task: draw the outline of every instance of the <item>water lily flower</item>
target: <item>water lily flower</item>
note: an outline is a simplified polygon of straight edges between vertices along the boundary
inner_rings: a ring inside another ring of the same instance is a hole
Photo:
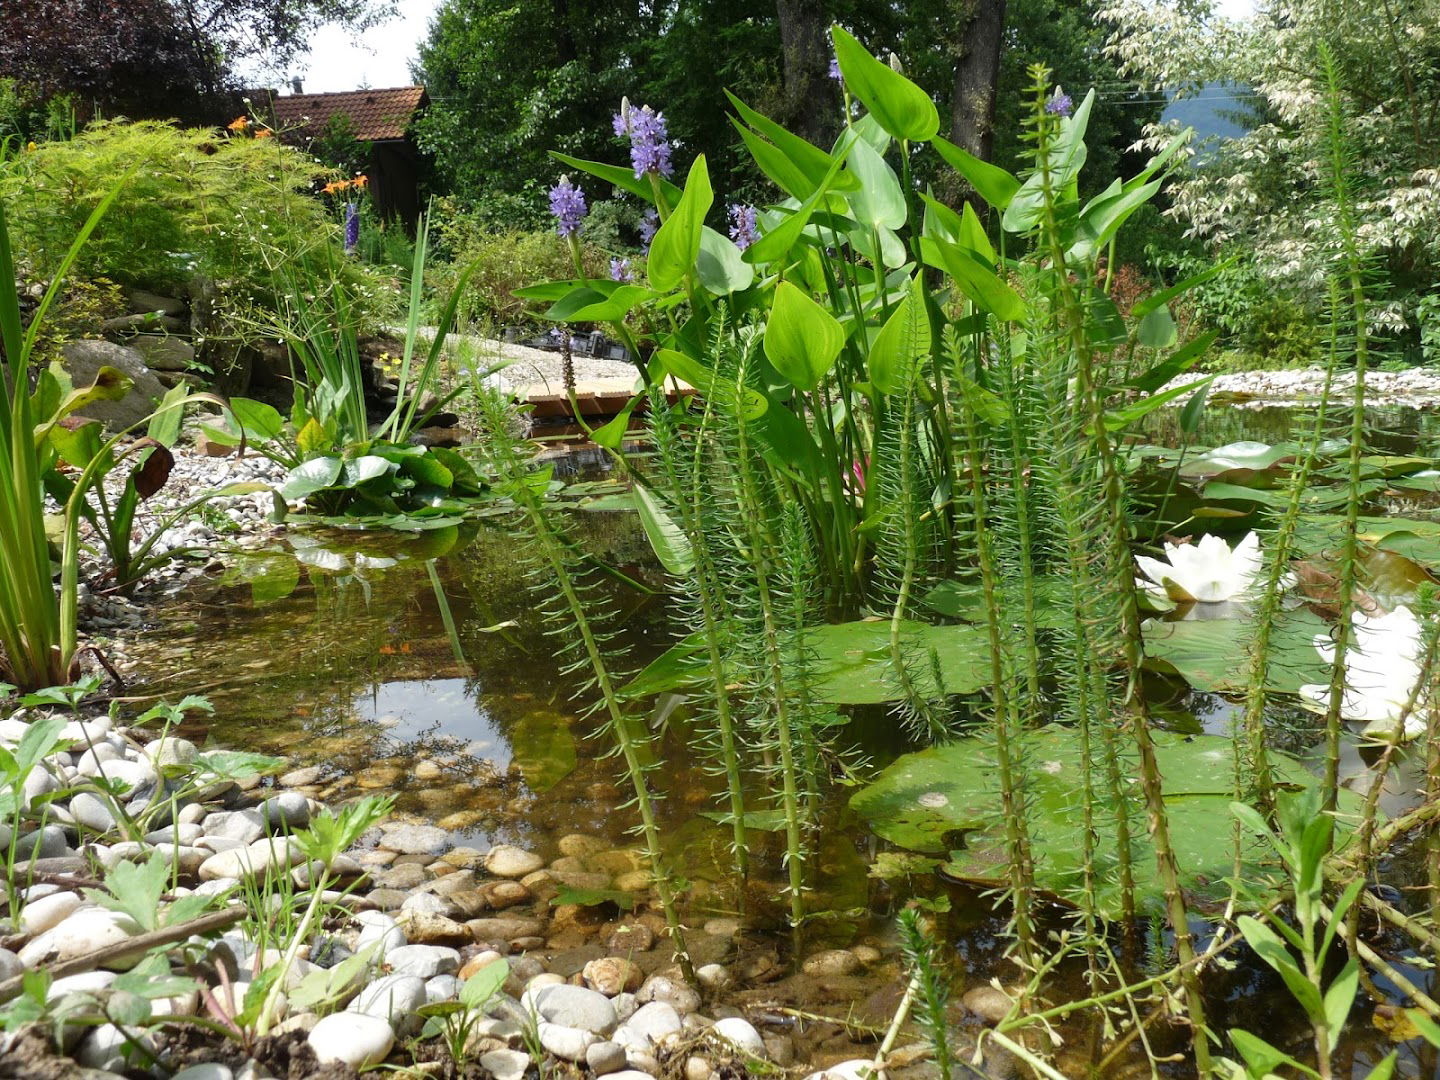
[[[1352,615],[1352,637],[1345,656],[1344,686],[1340,708],[1342,719],[1364,723],[1366,735],[1407,740],[1420,736],[1426,731],[1426,694],[1420,685],[1422,678],[1423,637],[1421,623],[1408,607],[1401,604],[1388,614],[1375,616],[1356,611]],[[1300,697],[1321,709],[1329,708],[1329,685],[1309,684],[1299,687]],[[1326,663],[1334,664],[1337,650],[1330,635],[1316,635],[1314,645]]]
[[[1207,534],[1194,544],[1165,544],[1166,560],[1137,555],[1137,563],[1141,571],[1153,584],[1145,587],[1157,593],[1162,592],[1178,602],[1216,603],[1242,597],[1257,585],[1263,562],[1258,535],[1252,531],[1232,550],[1222,537]]]

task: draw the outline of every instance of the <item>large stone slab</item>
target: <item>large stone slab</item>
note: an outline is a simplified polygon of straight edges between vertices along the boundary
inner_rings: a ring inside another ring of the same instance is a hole
[[[132,390],[120,401],[96,401],[84,407],[82,415],[101,422],[113,432],[140,424],[153,411],[154,405],[165,393],[165,389],[137,351],[108,341],[87,339],[64,344],[61,349],[61,363],[76,387],[92,386],[101,367],[108,366],[118,369],[132,381]]]

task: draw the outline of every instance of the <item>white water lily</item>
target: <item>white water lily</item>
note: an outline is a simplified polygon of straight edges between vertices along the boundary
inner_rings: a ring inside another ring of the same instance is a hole
[[[1151,592],[1165,594],[1177,602],[1215,603],[1243,597],[1257,585],[1263,563],[1258,535],[1252,531],[1232,549],[1222,537],[1207,534],[1193,544],[1164,544],[1166,560],[1137,556],[1139,568],[1153,584],[1144,585]]]
[[[1372,616],[1356,611],[1352,616],[1352,638],[1345,655],[1345,680],[1341,703],[1341,718],[1364,723],[1366,735],[1409,740],[1422,735],[1426,729],[1424,691],[1417,693],[1422,677],[1423,640],[1420,622],[1407,606],[1401,605],[1386,615]],[[1300,696],[1323,710],[1329,706],[1329,685],[1309,684],[1299,687]],[[1335,663],[1336,647],[1329,635],[1316,635],[1313,645],[1327,663]],[[1397,731],[1404,715],[1404,732]]]

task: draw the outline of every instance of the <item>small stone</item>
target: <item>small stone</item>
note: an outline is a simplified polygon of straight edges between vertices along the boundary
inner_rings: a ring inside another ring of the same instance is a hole
[[[503,880],[487,883],[478,890],[480,896],[493,910],[503,910],[529,901],[532,897],[528,889],[519,881]]]
[[[607,850],[608,845],[602,838],[576,833],[561,837],[556,845],[563,856],[579,858],[583,859]]]
[[[418,854],[441,855],[450,845],[449,834],[435,826],[415,825],[401,825],[385,829],[381,842],[382,847],[404,854]]]
[[[16,953],[7,949],[0,949],[0,982],[24,973],[25,967]]]
[[[781,1033],[764,1033],[763,1038],[766,1051],[766,1058],[781,1068],[788,1068],[795,1063],[795,1052],[794,1041],[789,1035]]]
[[[62,963],[124,941],[140,931],[140,927],[128,916],[101,908],[80,908],[56,925],[28,942],[18,953],[19,959],[28,968]],[[113,960],[107,966],[119,968],[132,966],[139,957],[131,957],[128,964]]]
[[[258,809],[262,825],[271,832],[292,831],[304,827],[309,823],[311,815],[309,801],[304,795],[297,792],[285,792],[265,801]]]
[[[498,1049],[482,1054],[479,1059],[481,1068],[492,1074],[495,1080],[520,1080],[532,1064],[529,1055],[520,1051],[508,1049]]]
[[[974,987],[964,993],[961,1000],[965,1008],[989,1025],[999,1024],[1009,1013],[1013,1004],[1010,998],[1000,989],[987,984]]]
[[[518,939],[542,934],[544,930],[543,921],[534,918],[504,917],[502,918],[485,918],[471,920],[465,924],[476,942],[512,942]]]
[[[289,771],[278,778],[279,787],[290,789],[305,787],[316,783],[321,779],[322,769],[318,766],[310,766]]]
[[[58,925],[80,907],[83,901],[80,895],[72,892],[57,892],[26,903],[21,913],[19,921],[20,929],[31,935],[38,935]]]
[[[502,844],[492,848],[485,858],[484,865],[486,870],[497,877],[512,878],[521,878],[544,867],[544,860],[538,855],[515,846]]]
[[[77,823],[102,834],[111,830],[115,824],[115,819],[109,806],[99,797],[88,792],[82,792],[74,797],[69,804],[70,813]]]
[[[813,977],[828,976],[846,976],[855,974],[862,967],[859,959],[852,951],[841,949],[833,949],[819,952],[812,955],[805,960],[802,969],[805,974]]]
[[[165,737],[147,744],[144,749],[146,756],[158,767],[193,764],[198,760],[199,752],[194,743],[186,739],[175,737]]]
[[[729,917],[719,917],[706,920],[702,928],[705,934],[716,937],[727,938],[732,938],[738,935],[743,927],[739,919]]]
[[[697,1055],[690,1055],[685,1062],[684,1075],[687,1080],[709,1080],[713,1070],[708,1061]]]
[[[297,845],[287,838],[268,838],[255,841],[246,847],[219,852],[206,859],[199,867],[199,875],[202,880],[211,880],[223,877],[247,877],[261,875],[273,868],[287,869],[295,863],[303,860],[303,855]]]
[[[704,989],[713,992],[717,992],[731,985],[733,978],[729,970],[722,965],[711,963],[698,968],[695,973],[696,979]]]
[[[667,1036],[681,1031],[683,1025],[679,1014],[673,1006],[664,1002],[652,1002],[642,1006],[615,1031],[614,1040],[630,1051],[648,1051]]]
[[[612,1041],[600,1041],[591,1044],[586,1051],[586,1063],[592,1071],[597,1076],[622,1070],[626,1067],[627,1061],[624,1047]]]
[[[617,1022],[614,1008],[607,997],[595,990],[562,984],[529,988],[521,998],[521,1007],[544,1021],[557,1025],[579,1029],[586,1032],[604,1035],[614,1030]]]
[[[588,1047],[596,1041],[597,1037],[593,1032],[560,1024],[540,1021],[537,1028],[541,1046],[549,1053],[563,1060],[573,1062],[583,1061]]]
[[[483,950],[468,959],[457,973],[460,979],[467,980],[484,968],[497,961],[503,959],[500,953],[493,950]],[[514,975],[514,965],[510,970]]]
[[[459,969],[460,955],[457,949],[425,944],[412,944],[390,950],[385,959],[394,974],[412,975],[424,979],[430,979],[436,976],[453,974]]]
[[[132,1042],[137,1042],[153,1053],[155,1048],[153,1040],[148,1033],[143,1033],[134,1039],[114,1025],[106,1023],[93,1028],[82,1040],[74,1055],[76,1061],[91,1069],[113,1072],[126,1068],[125,1050]]]
[[[71,994],[84,993],[92,994],[109,988],[118,977],[118,973],[107,971],[92,971],[64,977],[54,980],[47,991],[46,998],[47,1003],[54,1003]]]
[[[886,1075],[883,1071],[875,1069],[873,1060],[867,1059],[852,1059],[844,1061],[808,1075],[804,1080],[885,1080]]]
[[[454,946],[468,944],[473,940],[471,932],[467,925],[441,915],[423,911],[407,910],[403,907],[397,918],[397,924],[406,936],[407,941],[419,944]]]
[[[430,759],[421,759],[414,764],[412,774],[417,780],[426,781],[438,779],[445,774],[443,768]]]
[[[219,1063],[211,1062],[194,1065],[174,1074],[171,1080],[233,1080],[234,1075],[231,1069]]]
[[[712,1029],[716,1034],[724,1038],[743,1053],[749,1056],[764,1059],[767,1055],[766,1046],[760,1034],[754,1026],[744,1019],[733,1017],[717,1020]]]
[[[478,849],[463,846],[454,848],[441,857],[442,861],[459,869],[476,869],[484,865],[484,855]]]
[[[426,1003],[424,980],[415,976],[402,974],[392,974],[379,979],[363,989],[347,1007],[348,1011],[378,1017],[388,1021],[391,1027],[397,1031],[405,1031],[416,1017],[416,1011]]]
[[[320,1062],[339,1061],[357,1068],[379,1064],[387,1057],[394,1043],[394,1032],[384,1019],[363,1013],[346,1011],[332,1014],[321,1019],[309,1033],[307,1040]]]
[[[643,979],[643,972],[633,961],[619,957],[607,957],[591,961],[583,966],[582,975],[586,986],[611,998],[621,992],[637,990]]]
[[[697,1010],[700,1005],[700,997],[697,991],[682,982],[663,975],[652,975],[641,987],[636,995],[637,1000],[642,1006],[654,1002],[664,1003],[673,1007],[676,1012],[682,1015]]]
[[[391,949],[405,946],[408,942],[405,934],[394,918],[381,912],[369,911],[360,911],[355,916],[355,920],[361,927],[356,944],[356,951],[360,952],[374,945],[378,945],[375,951],[376,959],[382,959]]]
[[[851,950],[857,958],[861,961],[862,965],[868,966],[879,961],[882,957],[882,953],[878,948],[868,945],[856,945]]]
[[[426,882],[427,876],[424,868],[413,863],[397,864],[371,876],[375,884],[384,888],[409,891],[418,887]]]
[[[649,889],[653,882],[653,877],[648,870],[635,870],[620,875],[614,878],[613,886],[616,890],[624,892],[643,893]]]
[[[651,928],[643,923],[631,923],[618,926],[611,932],[606,941],[606,947],[610,952],[624,954],[635,952],[646,952],[654,946],[655,934]]]

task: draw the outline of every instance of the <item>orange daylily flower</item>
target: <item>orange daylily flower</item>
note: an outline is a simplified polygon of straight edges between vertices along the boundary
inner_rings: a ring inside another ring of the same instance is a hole
[[[236,132],[242,132],[248,129],[249,125],[248,117],[240,116],[226,126],[228,130]]]
[[[366,188],[368,185],[368,177],[364,174],[358,174],[352,183],[356,187],[362,189]]]
[[[260,139],[273,137],[274,131],[268,128],[258,128],[255,134],[255,138]]]

